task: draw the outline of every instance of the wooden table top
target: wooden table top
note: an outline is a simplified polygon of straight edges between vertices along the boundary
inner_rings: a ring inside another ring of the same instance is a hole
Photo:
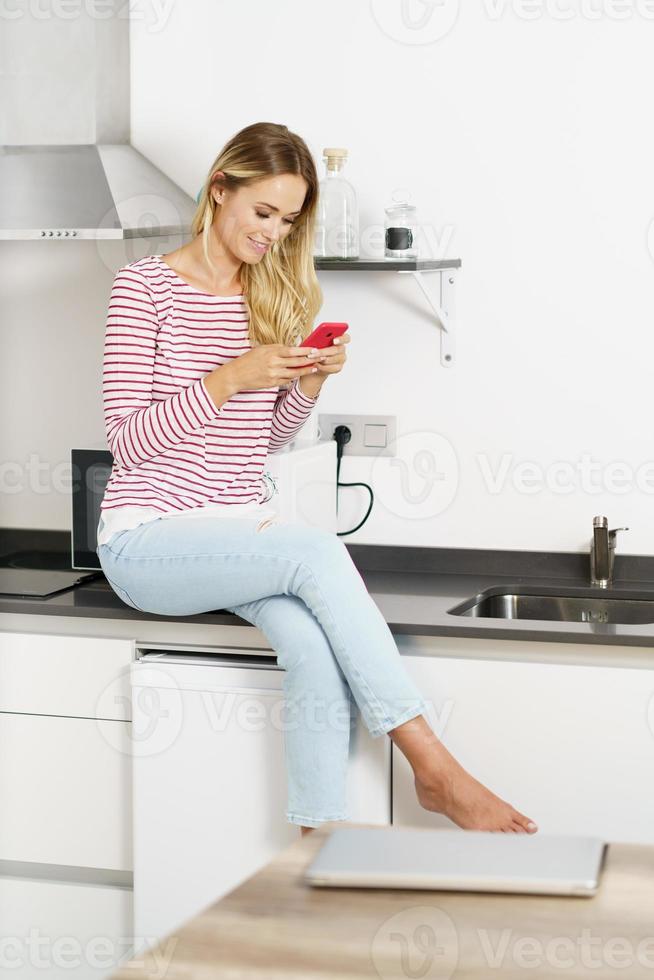
[[[112,977],[121,980],[156,977],[160,980],[231,980],[246,978],[316,980],[376,978],[380,980],[525,980],[529,978],[592,978],[599,980],[654,978],[654,845],[610,844],[598,894],[591,898],[467,893],[426,890],[315,887],[303,882],[303,872],[331,831],[341,826],[375,826],[333,820],[293,843],[246,881],[149,950],[130,959]]]

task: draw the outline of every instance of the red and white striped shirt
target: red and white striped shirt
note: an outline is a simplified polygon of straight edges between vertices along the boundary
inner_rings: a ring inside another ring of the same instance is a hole
[[[291,441],[308,418],[317,400],[302,393],[296,378],[287,388],[273,387],[238,391],[218,408],[204,385],[203,376],[251,349],[248,333],[249,316],[243,294],[227,297],[201,292],[179,277],[157,254],[127,264],[116,273],[109,302],[103,358],[103,401],[106,435],[114,463],[101,505],[101,517],[115,529],[117,510],[143,517],[185,514],[191,509],[233,504],[236,515],[241,505],[268,500],[270,483],[263,474],[266,457]]]

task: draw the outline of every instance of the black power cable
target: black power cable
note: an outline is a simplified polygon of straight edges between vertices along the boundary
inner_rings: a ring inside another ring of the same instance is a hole
[[[333,437],[337,443],[337,469],[336,474],[337,496],[336,508],[338,514],[338,488],[359,486],[367,489],[370,495],[370,503],[364,517],[358,525],[348,531],[342,532],[336,532],[338,536],[342,536],[351,534],[358,530],[367,520],[372,509],[374,501],[374,495],[371,487],[366,482],[343,482],[339,481],[341,461],[343,454],[343,447],[351,440],[351,432],[348,426],[340,425],[334,429]]]

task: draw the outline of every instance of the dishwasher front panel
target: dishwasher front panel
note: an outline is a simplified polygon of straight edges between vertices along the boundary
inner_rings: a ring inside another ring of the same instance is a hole
[[[283,670],[276,665],[274,657],[258,651],[142,650],[131,668],[133,747],[134,846],[134,921],[136,949],[153,944],[242,882],[283,848],[300,837],[300,828],[286,821],[287,790],[283,726]],[[390,825],[390,739],[370,737],[357,710],[357,724],[352,733],[348,786],[348,799],[352,820]]]

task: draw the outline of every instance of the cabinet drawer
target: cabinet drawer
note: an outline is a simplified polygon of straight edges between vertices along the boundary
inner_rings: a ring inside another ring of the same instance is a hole
[[[131,726],[129,722],[0,713],[0,859],[127,870],[131,870]]]
[[[22,712],[92,718],[130,719],[129,667],[133,657],[134,646],[132,640],[8,632],[0,632],[0,711]]]
[[[109,976],[116,971],[128,957],[132,914],[132,890],[123,888],[23,878],[0,877],[0,918],[4,940],[3,959],[8,966],[7,975],[26,980],[87,980]]]

